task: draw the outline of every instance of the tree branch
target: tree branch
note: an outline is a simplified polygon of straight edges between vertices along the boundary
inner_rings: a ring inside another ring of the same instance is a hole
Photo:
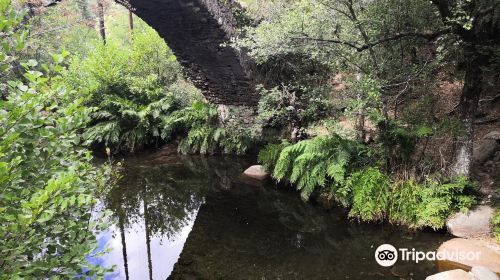
[[[338,39],[330,39],[316,38],[310,37],[306,34],[302,34],[302,37],[297,37],[291,39],[293,40],[306,40],[344,45],[352,48],[359,52],[367,50],[384,43],[408,37],[413,37],[422,38],[427,40],[432,41],[436,39],[445,34],[451,33],[451,28],[447,28],[434,32],[403,32],[394,34],[391,36],[379,39],[362,45],[358,45],[355,43]]]
[[[362,51],[383,43],[396,40],[407,37],[415,37],[425,39],[429,41],[432,41],[436,39],[445,34],[451,33],[451,28],[447,28],[434,32],[405,32],[397,33],[389,37],[386,37],[366,44],[358,48],[357,51]]]

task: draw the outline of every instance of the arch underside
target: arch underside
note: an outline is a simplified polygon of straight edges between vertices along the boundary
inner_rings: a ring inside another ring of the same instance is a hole
[[[255,91],[255,85],[250,72],[246,66],[248,62],[244,55],[240,54],[233,48],[221,45],[228,42],[233,33],[236,22],[232,15],[229,4],[222,4],[217,0],[130,0],[129,3],[136,15],[152,26],[167,43],[174,53],[188,76],[195,86],[199,88],[207,99],[214,103],[220,104],[254,106],[258,101],[258,95]]]

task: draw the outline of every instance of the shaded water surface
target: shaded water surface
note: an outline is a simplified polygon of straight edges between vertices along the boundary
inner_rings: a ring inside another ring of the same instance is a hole
[[[326,210],[317,205],[302,202],[297,193],[287,189],[278,189],[272,182],[260,183],[241,178],[240,173],[254,161],[248,158],[184,156],[168,155],[130,158],[125,161],[122,180],[105,201],[105,207],[113,212],[117,222],[110,231],[99,236],[100,244],[109,246],[112,251],[97,261],[106,266],[117,265],[116,273],[107,275],[108,279],[423,279],[436,271],[434,264],[429,261],[417,264],[401,262],[392,268],[382,268],[374,260],[374,251],[380,244],[389,243],[397,247],[415,248],[419,250],[435,250],[446,237],[442,234],[427,232],[411,232],[389,226],[360,224],[348,221],[341,209]]]

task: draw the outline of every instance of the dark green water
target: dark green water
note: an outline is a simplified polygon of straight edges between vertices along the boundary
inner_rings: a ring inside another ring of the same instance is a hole
[[[222,157],[178,156],[173,155],[153,156],[126,159],[123,172],[124,177],[105,201],[105,207],[112,210],[118,222],[109,232],[100,236],[100,246],[108,245],[112,251],[97,261],[104,266],[117,265],[116,273],[107,275],[107,279],[320,279],[423,279],[437,270],[432,262],[413,263],[400,261],[392,268],[382,268],[374,261],[374,251],[380,244],[389,243],[396,247],[415,248],[419,250],[435,250],[447,237],[443,234],[431,232],[412,232],[386,225],[368,225],[346,220],[346,214],[340,209],[327,210],[315,204],[302,202],[297,193],[289,189],[278,189],[273,182],[260,183],[246,180],[240,176],[241,172],[255,161],[247,158]]]

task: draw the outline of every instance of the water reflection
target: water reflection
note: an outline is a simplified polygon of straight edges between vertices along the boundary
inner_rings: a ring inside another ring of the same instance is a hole
[[[123,176],[118,185],[109,194],[104,203],[106,208],[112,210],[116,223],[109,231],[100,235],[98,240],[103,248],[105,243],[112,251],[96,262],[106,267],[117,265],[117,271],[113,274],[106,275],[106,279],[164,279],[171,273],[188,235],[192,228],[199,208],[209,190],[215,191],[230,189],[232,182],[229,178],[238,174],[245,164],[216,160],[204,157],[188,157],[173,155],[166,158],[150,157],[129,158],[125,162]]]
[[[223,157],[190,157],[170,155],[165,157],[127,158],[122,181],[106,198],[105,204],[114,214],[117,225],[100,236],[100,242],[108,244],[112,251],[100,260],[103,266],[117,265],[116,273],[107,275],[106,279],[202,279],[421,279],[435,271],[434,263],[406,264],[387,269],[379,267],[373,259],[374,250],[379,244],[390,243],[397,246],[428,250],[435,249],[445,237],[437,233],[406,232],[396,228],[385,226],[364,225],[347,221],[345,213],[339,209],[327,211],[318,206],[302,202],[297,194],[290,190],[279,190],[270,182],[264,184],[244,180],[238,175],[253,161],[245,158]]]

